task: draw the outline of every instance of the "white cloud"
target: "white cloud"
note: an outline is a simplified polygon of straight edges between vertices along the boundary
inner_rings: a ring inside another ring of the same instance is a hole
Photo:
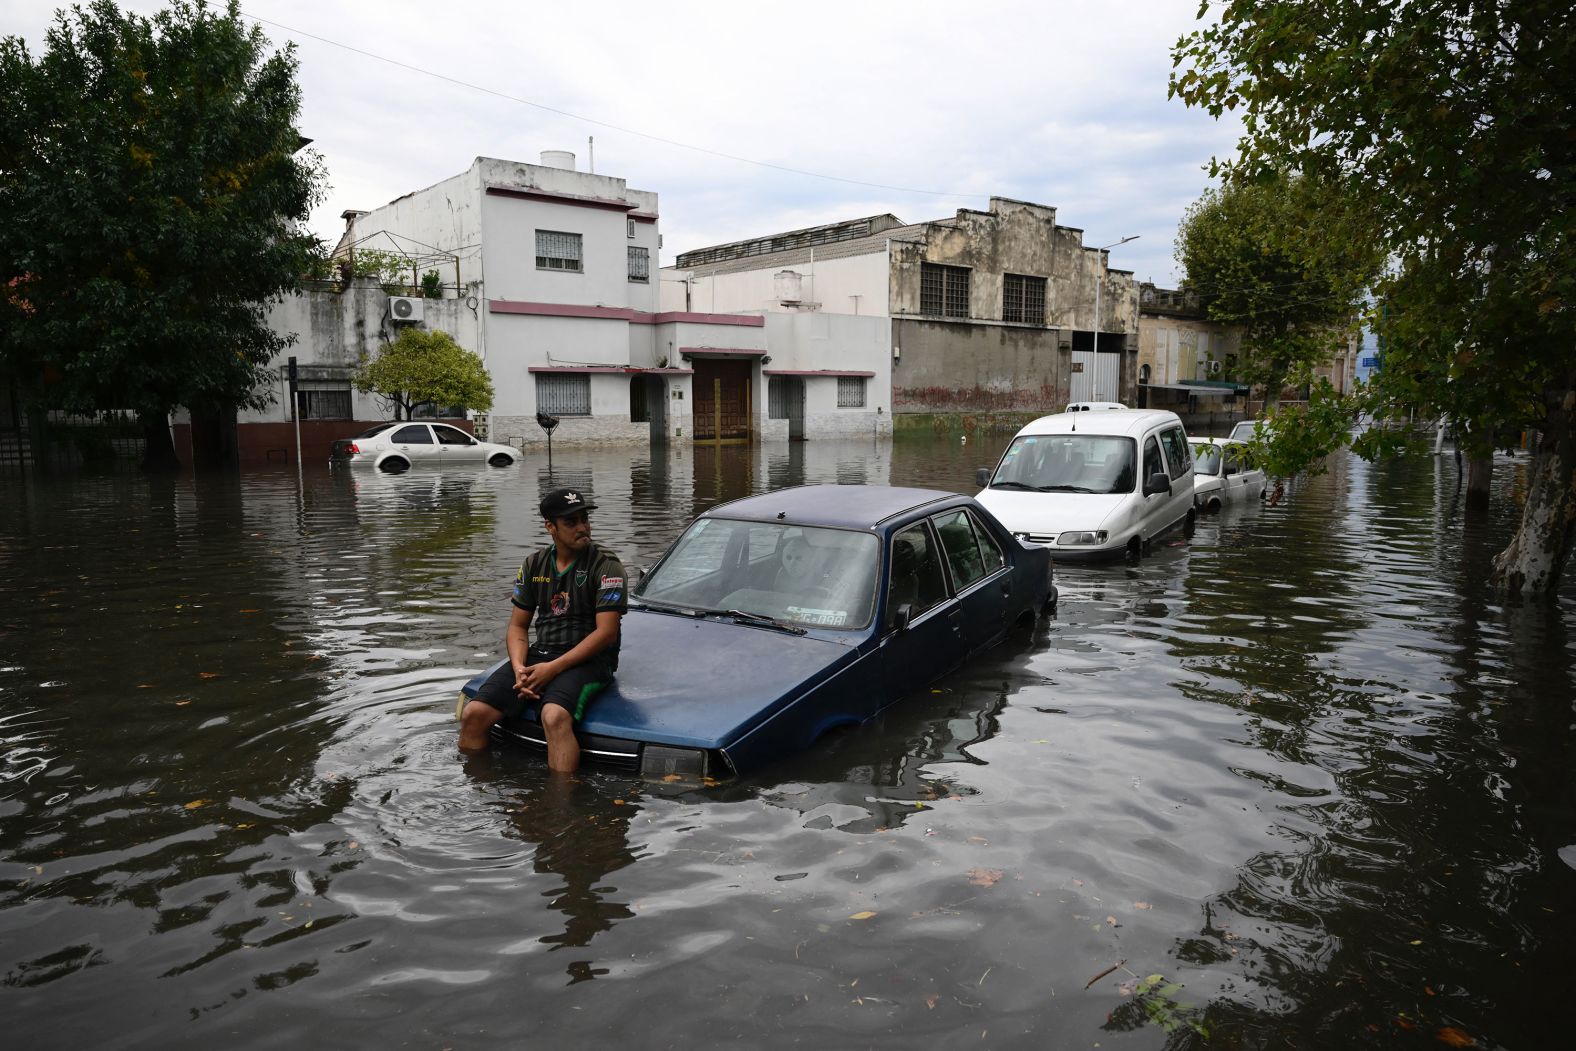
[[[1142,235],[1113,253],[1112,264],[1164,283],[1176,280],[1171,241],[1182,210],[1209,183],[1202,169],[1213,153],[1230,153],[1237,131],[1165,98],[1171,45],[1192,27],[1193,4],[1170,1],[945,4],[913,2],[752,4],[506,3],[489,0],[444,5],[412,0],[247,0],[242,7],[277,45],[296,38],[304,103],[302,130],[326,159],[332,190],[311,221],[315,233],[333,239],[345,208],[369,208],[462,171],[479,154],[534,162],[542,149],[572,149],[585,165],[588,136],[595,136],[596,169],[660,194],[666,259],[687,248],[887,211],[911,222],[945,216],[995,194],[1055,205],[1062,224],[1082,229],[1092,245]],[[0,0],[0,33],[24,36],[38,53],[52,5],[31,0]],[[819,179],[716,156],[726,154],[851,180]],[[645,134],[633,134],[503,98],[499,93]],[[157,11],[151,0],[122,0],[123,8]],[[706,148],[714,154],[667,144],[661,138]],[[953,197],[878,187],[940,191]]]

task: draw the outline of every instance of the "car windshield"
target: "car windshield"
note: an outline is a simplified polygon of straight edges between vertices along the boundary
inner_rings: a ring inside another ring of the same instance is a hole
[[[632,594],[637,603],[716,612],[738,611],[803,626],[853,628],[867,625],[872,615],[880,546],[875,535],[848,530],[703,517],[684,532],[657,566],[641,580]]]
[[[1232,439],[1244,441],[1252,441],[1255,437],[1255,430],[1259,421],[1253,420],[1243,420],[1235,424],[1228,436]],[[1264,425],[1265,437],[1269,436],[1270,426],[1267,420]]]
[[[355,436],[358,439],[368,439],[378,435],[395,426],[395,422],[386,422],[377,425]]]
[[[1199,475],[1215,476],[1220,474],[1221,466],[1221,449],[1213,444],[1201,443],[1193,447],[1195,462],[1195,473]]]
[[[1088,434],[1060,434],[1056,435],[1019,435],[1010,445],[990,484],[991,488],[1022,489],[1046,492],[1074,492],[1106,494],[1132,492],[1136,483],[1136,443],[1131,437]]]

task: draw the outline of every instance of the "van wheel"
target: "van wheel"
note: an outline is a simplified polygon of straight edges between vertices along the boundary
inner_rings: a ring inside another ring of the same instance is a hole
[[[401,473],[409,469],[410,465],[408,461],[398,457],[392,457],[383,461],[379,466],[381,471],[388,473]]]
[[[1215,513],[1220,511],[1222,507],[1221,500],[1215,499],[1211,501],[1206,509],[1208,512]]]
[[[1133,561],[1139,561],[1142,557],[1144,549],[1144,545],[1139,537],[1135,535],[1127,544],[1126,554],[1127,558]]]
[[[488,462],[492,467],[505,467],[509,466],[513,463],[513,459],[506,454],[500,453],[493,455]]]
[[[1197,522],[1197,516],[1195,510],[1190,509],[1187,513],[1184,530],[1185,536],[1191,538],[1194,534]],[[1218,501],[1214,506],[1218,510],[1219,506]]]

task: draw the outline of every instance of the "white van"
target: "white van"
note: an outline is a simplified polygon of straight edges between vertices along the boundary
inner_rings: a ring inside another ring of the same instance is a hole
[[[1069,412],[1101,410],[1122,410],[1128,408],[1125,404],[1114,402],[1085,401],[1069,403],[1064,411]]]
[[[1178,526],[1190,531],[1194,521],[1194,466],[1189,440],[1179,417],[1172,412],[1149,410],[1111,410],[1057,414],[1040,418],[1017,432],[994,470],[979,469],[976,481],[984,487],[976,498],[1021,539],[1051,547],[1055,558],[1138,557],[1155,538]]]

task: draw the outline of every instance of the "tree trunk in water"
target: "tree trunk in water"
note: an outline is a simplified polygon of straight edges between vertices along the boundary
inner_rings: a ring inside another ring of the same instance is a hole
[[[142,468],[145,473],[172,473],[178,471],[180,465],[175,452],[167,412],[154,412],[142,411],[138,414],[143,433],[145,449]]]
[[[1495,558],[1494,579],[1510,595],[1553,599],[1558,589],[1576,537],[1576,430],[1576,369],[1550,384],[1546,391],[1547,416],[1531,464],[1522,522],[1507,548]]]
[[[1487,509],[1489,502],[1493,463],[1492,456],[1484,457],[1473,457],[1468,460],[1466,476],[1465,509],[1472,511],[1479,511]]]

